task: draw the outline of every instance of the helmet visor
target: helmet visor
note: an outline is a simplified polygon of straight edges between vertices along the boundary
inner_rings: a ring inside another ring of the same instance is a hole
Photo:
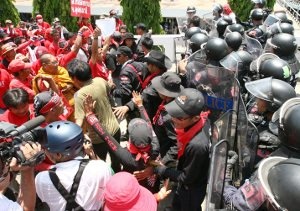
[[[250,93],[257,98],[270,102],[272,102],[272,97],[273,99],[272,92],[272,77],[267,77],[269,78],[266,78],[258,80],[245,83],[245,87],[249,93]]]

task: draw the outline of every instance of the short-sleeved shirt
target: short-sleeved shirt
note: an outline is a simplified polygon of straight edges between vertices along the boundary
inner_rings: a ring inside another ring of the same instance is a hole
[[[99,210],[103,203],[103,194],[106,184],[112,175],[112,171],[108,164],[101,160],[90,160],[83,172],[81,178],[77,192],[75,200],[85,210]],[[62,195],[58,191],[53,184],[50,178],[48,170],[38,173],[35,179],[36,191],[38,195],[42,202],[46,202],[50,209],[50,210],[61,211],[65,211],[66,202]],[[74,178],[78,170],[80,162],[81,157],[77,157],[73,160],[69,161],[55,164],[56,171],[55,171],[61,183],[66,189],[69,193],[72,186]]]
[[[91,80],[87,83],[79,90],[75,94],[75,120],[85,120],[85,114],[83,105],[83,101],[87,95],[91,95],[96,102],[95,108],[94,112],[100,122],[109,134],[114,135],[119,129],[119,124],[114,114],[113,113],[109,98],[109,93],[108,95],[109,90],[108,83],[103,79],[98,77]],[[94,131],[89,125],[88,128],[89,136],[94,144],[104,142]]]
[[[4,195],[0,194],[0,202],[1,206],[0,210],[15,211],[21,211],[23,210],[21,206],[16,202],[14,202],[5,197]]]

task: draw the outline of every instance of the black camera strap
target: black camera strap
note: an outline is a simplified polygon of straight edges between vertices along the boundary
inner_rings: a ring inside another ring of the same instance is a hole
[[[50,178],[53,184],[60,194],[63,196],[67,203],[66,206],[66,211],[73,211],[71,210],[78,211],[84,211],[84,210],[75,200],[77,192],[80,182],[81,177],[85,168],[89,161],[90,160],[84,159],[86,160],[81,160],[78,171],[77,172],[74,178],[72,186],[70,191],[69,193],[61,183],[56,173],[55,174],[56,168],[54,168],[48,171],[49,173]]]

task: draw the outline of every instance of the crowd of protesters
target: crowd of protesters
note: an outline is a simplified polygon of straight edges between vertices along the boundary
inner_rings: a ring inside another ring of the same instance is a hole
[[[44,116],[45,120],[40,126],[46,131],[47,137],[44,143],[24,142],[19,149],[24,155],[25,159],[31,160],[42,150],[47,157],[37,165],[22,166],[14,159],[7,161],[0,159],[0,210],[124,210],[162,210],[199,211],[205,198],[210,163],[211,127],[215,119],[210,117],[212,112],[206,105],[207,90],[201,89],[198,83],[206,76],[205,83],[209,83],[210,77],[189,68],[195,63],[188,57],[199,50],[205,53],[205,62],[201,56],[201,62],[217,67],[229,68],[225,59],[234,53],[246,55],[247,59],[239,58],[246,72],[241,79],[241,90],[247,91],[257,99],[256,103],[252,101],[252,114],[270,120],[271,115],[288,99],[296,97],[294,89],[297,71],[293,71],[289,60],[284,61],[286,51],[274,47],[277,34],[287,33],[284,38],[293,40],[293,34],[283,31],[287,28],[276,31],[263,31],[261,26],[266,14],[260,10],[254,9],[251,14],[251,28],[246,32],[228,5],[214,4],[213,11],[215,27],[209,29],[200,28],[200,19],[196,14],[195,7],[187,7],[188,22],[185,31],[185,36],[189,41],[189,46],[184,59],[179,64],[180,75],[170,71],[172,63],[168,56],[157,50],[153,50],[154,42],[144,23],[136,23],[134,32],[129,32],[115,10],[110,10],[110,16],[116,19],[116,30],[111,36],[103,37],[101,29],[92,25],[88,18],[78,18],[78,32],[72,32],[62,25],[61,17],[54,17],[51,23],[44,22],[42,14],[36,15],[30,25],[21,20],[16,27],[9,19],[0,30],[0,121],[19,126],[39,116]],[[267,58],[252,62],[255,57],[247,52],[246,43],[242,42],[245,33],[265,46],[269,41],[274,49]],[[262,74],[264,61],[270,59],[280,60],[282,65],[279,74]],[[261,87],[268,83],[277,87],[285,87],[286,93],[277,94],[283,90],[272,89],[265,95],[273,95],[271,100],[257,94],[267,91]],[[260,79],[245,84],[245,80],[260,73]],[[20,179],[16,186],[10,185],[11,180],[15,181],[16,174],[20,175]],[[274,141],[271,148],[265,148],[271,151],[278,147],[280,141]],[[261,136],[275,139],[271,133],[266,134],[265,127]],[[126,131],[120,129],[120,122],[126,122]],[[5,149],[4,141],[0,145],[0,151]],[[126,141],[126,147],[121,146],[120,141]],[[106,162],[109,153],[111,162]],[[262,79],[270,76],[274,78]]]

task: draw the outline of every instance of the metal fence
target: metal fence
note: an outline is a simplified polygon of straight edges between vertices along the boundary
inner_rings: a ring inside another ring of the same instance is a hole
[[[297,23],[300,24],[300,1],[298,0],[277,0],[277,1],[281,6],[285,7]]]

